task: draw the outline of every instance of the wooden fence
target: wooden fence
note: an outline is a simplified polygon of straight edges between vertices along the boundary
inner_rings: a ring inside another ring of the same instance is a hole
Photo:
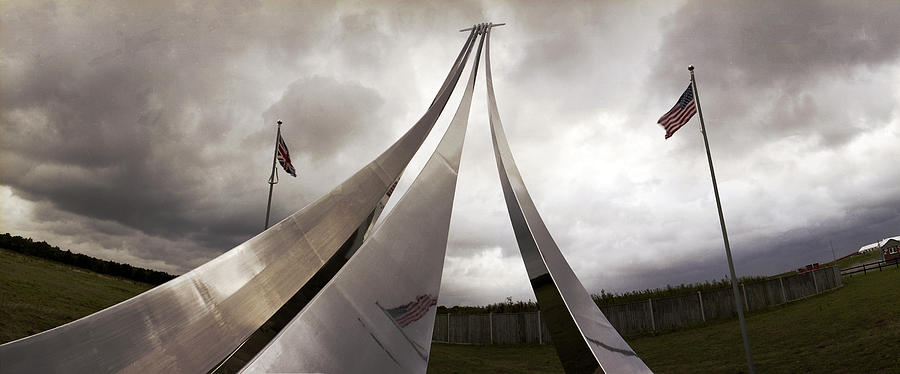
[[[714,319],[731,318],[737,315],[731,287],[673,297],[661,298],[626,304],[601,306],[601,310],[613,326],[624,336],[675,328]],[[551,342],[549,331],[539,312],[517,313],[461,314],[440,314],[436,316],[432,341],[457,344],[546,344]],[[843,286],[840,271],[837,267],[826,267],[811,271],[753,283],[741,284],[740,293],[747,311],[757,310],[813,296]]]
[[[851,276],[858,273],[863,273],[863,275],[876,270],[881,271],[882,268],[887,268],[893,266],[896,268],[900,268],[900,258],[894,258],[896,259],[884,261],[884,260],[863,264],[858,265],[851,267],[846,268],[841,270],[841,275],[846,276]]]

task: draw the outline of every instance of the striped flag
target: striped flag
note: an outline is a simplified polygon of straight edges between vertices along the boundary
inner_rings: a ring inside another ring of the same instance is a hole
[[[399,182],[399,178],[395,180],[389,188],[387,192],[386,191],[386,196],[389,197],[391,196]]]
[[[422,318],[428,311],[432,307],[436,305],[437,300],[430,295],[426,294],[417,297],[415,301],[412,301],[407,304],[385,310],[391,318],[395,320],[398,325],[402,328]]]
[[[281,166],[283,167],[286,172],[296,178],[296,171],[291,162],[289,151],[279,131],[278,135],[277,144],[277,150],[276,157]]]
[[[693,95],[692,84],[690,84],[676,103],[671,110],[658,119],[658,124],[661,125],[666,131],[665,139],[667,139],[673,135],[676,131],[686,124],[689,119],[696,113],[696,108]]]

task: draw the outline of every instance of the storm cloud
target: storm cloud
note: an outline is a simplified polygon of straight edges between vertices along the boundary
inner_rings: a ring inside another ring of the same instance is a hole
[[[810,263],[830,260],[832,242],[839,256],[887,236],[900,235],[900,147],[900,34],[896,33],[900,4],[892,2],[803,1],[717,2],[404,2],[152,2],[104,1],[7,1],[0,6],[0,229],[92,255],[178,273],[188,271],[262,231],[276,120],[284,120],[283,132],[300,175],[295,179],[282,173],[273,198],[273,220],[280,220],[323,195],[383,151],[424,113],[466,36],[457,30],[482,21],[507,22],[492,33],[493,74],[500,111],[516,160],[541,214],[572,266],[590,291],[619,291],[722,278],[727,272],[703,146],[696,119],[667,141],[656,122],[688,84],[687,64],[695,67],[738,274],[772,274]],[[480,74],[459,177],[441,299],[447,305],[497,302],[505,297],[533,298],[508,220],[490,145],[483,82]],[[395,196],[404,192],[435,145],[459,99],[457,91],[428,140],[405,173]]]

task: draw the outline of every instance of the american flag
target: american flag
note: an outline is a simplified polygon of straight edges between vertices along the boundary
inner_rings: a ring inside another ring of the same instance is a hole
[[[686,124],[689,119],[696,113],[696,108],[693,95],[692,84],[689,84],[687,88],[676,103],[671,110],[658,119],[658,124],[661,125],[666,131],[665,139],[667,139],[673,135],[676,131]]]
[[[428,311],[432,307],[436,305],[437,300],[430,295],[426,294],[417,297],[416,300],[412,301],[407,304],[386,310],[390,317],[395,320],[398,325],[402,328],[422,318]]]
[[[287,173],[296,178],[296,171],[291,162],[289,151],[279,131],[277,142],[276,155],[277,160]]]

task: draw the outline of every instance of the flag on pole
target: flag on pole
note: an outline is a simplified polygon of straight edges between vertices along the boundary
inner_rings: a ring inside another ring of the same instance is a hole
[[[289,151],[279,131],[277,142],[277,152],[276,156],[278,161],[283,168],[286,172],[296,178],[296,171],[291,162]]]
[[[691,83],[684,92],[671,110],[659,118],[658,122],[666,131],[665,139],[669,139],[676,131],[686,124],[689,119],[696,113],[696,109],[692,87],[693,83]]]
[[[407,304],[385,310],[391,318],[395,320],[398,325],[402,328],[422,318],[428,311],[431,307],[436,305],[437,299],[428,294],[417,296],[416,300],[412,301]]]

